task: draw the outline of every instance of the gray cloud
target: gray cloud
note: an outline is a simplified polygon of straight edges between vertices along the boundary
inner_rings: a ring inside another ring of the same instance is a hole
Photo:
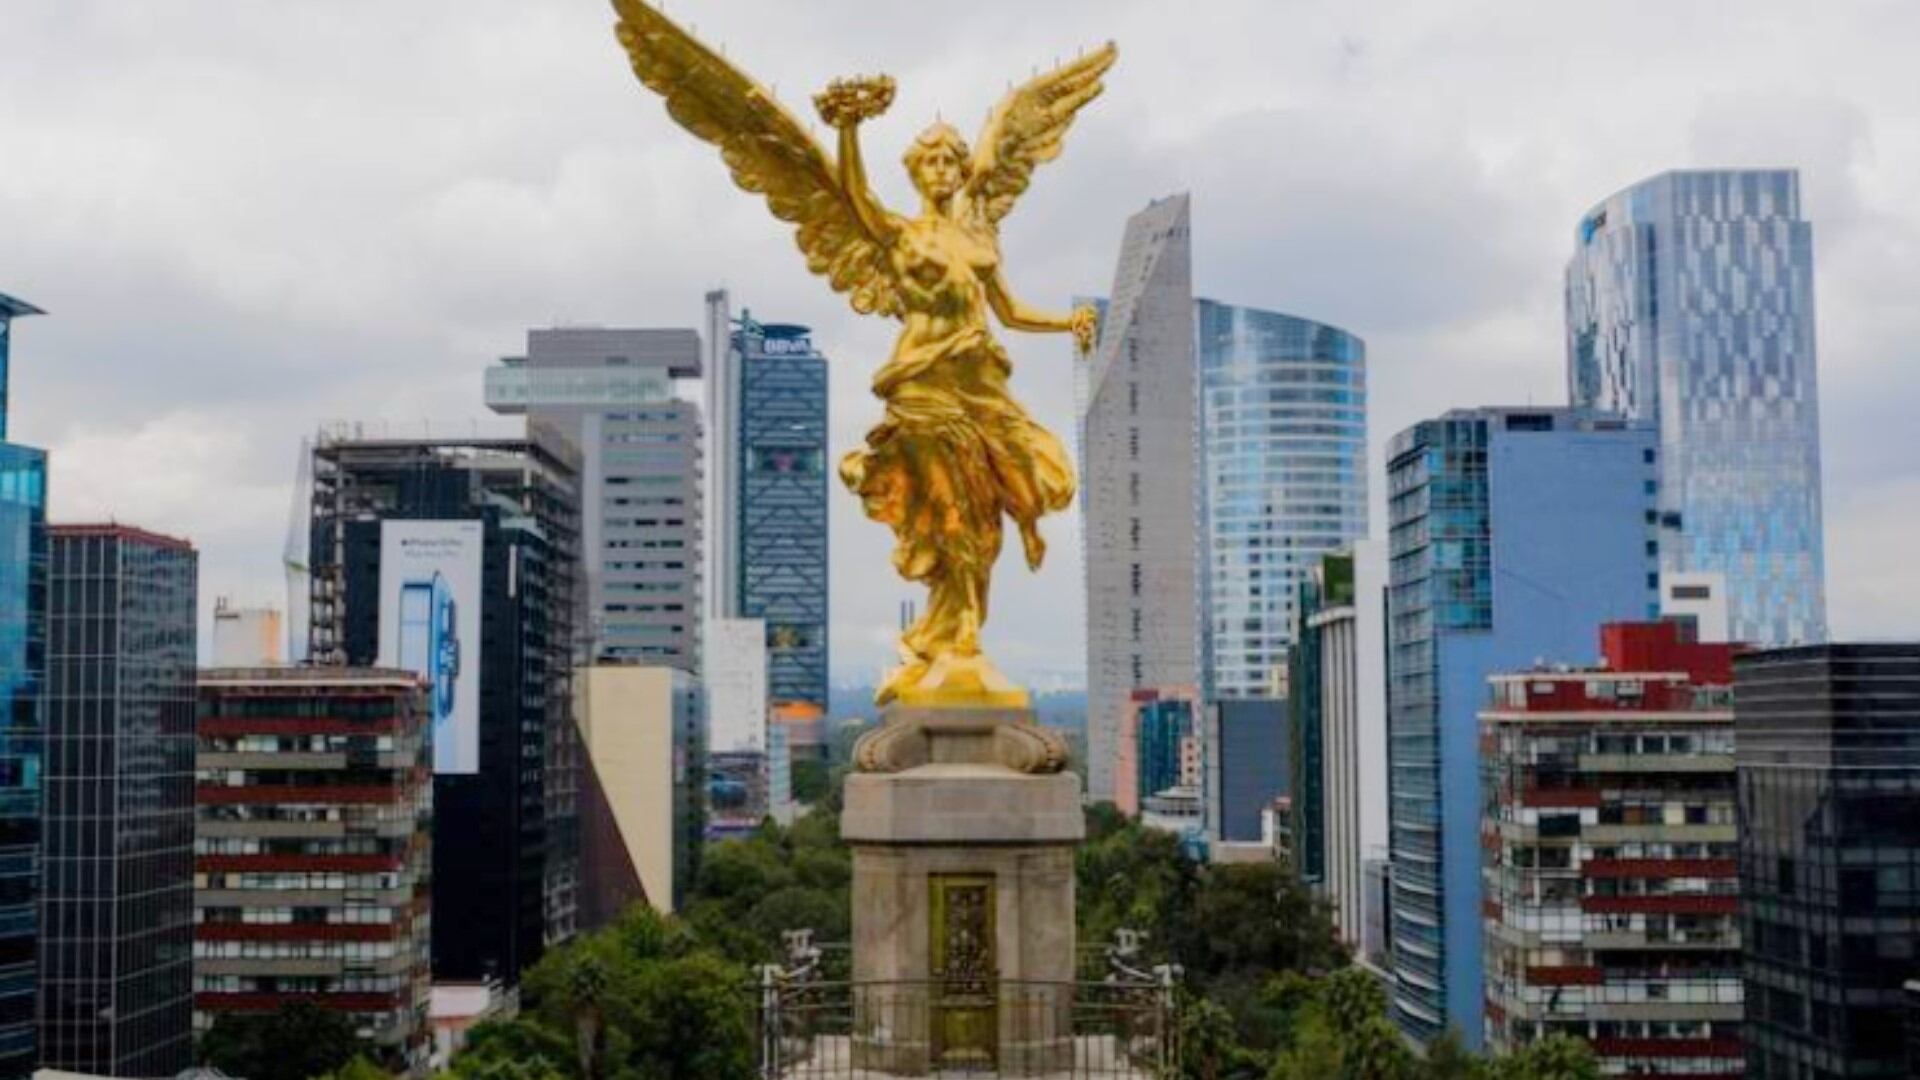
[[[493,427],[480,402],[480,371],[536,324],[693,325],[703,290],[720,283],[765,317],[812,323],[832,358],[835,450],[850,448],[879,413],[865,382],[891,345],[886,327],[857,319],[803,271],[788,235],[631,80],[599,3],[451,0],[316,5],[23,0],[10,5],[0,120],[0,286],[54,312],[19,325],[14,368],[15,436],[54,450],[54,509],[64,519],[111,515],[196,538],[207,592],[275,599],[292,464],[301,435],[329,418]],[[902,83],[897,106],[868,133],[877,181],[896,206],[909,203],[896,153],[936,111],[967,126],[1014,78],[1111,35],[1124,50],[1107,98],[1092,107],[1006,226],[1012,279],[1036,303],[1106,288],[1124,217],[1154,195],[1195,192],[1196,278],[1205,294],[1336,322],[1368,338],[1374,367],[1374,439],[1453,405],[1562,396],[1559,280],[1577,215],[1616,188],[1667,167],[1764,162],[1801,166],[1818,242],[1833,617],[1840,634],[1916,634],[1920,586],[1907,551],[1920,519],[1920,467],[1900,436],[1920,400],[1920,311],[1910,301],[1920,270],[1920,93],[1902,43],[1920,38],[1920,12],[1905,4],[1631,3],[1575,26],[1554,6],[1513,3],[982,2],[935,44],[918,6],[847,1],[670,5],[793,104],[833,75],[887,69]],[[1052,524],[1055,559],[1038,577],[1007,561],[996,587],[992,646],[1016,675],[1075,671],[1082,661],[1077,535],[1066,518]],[[840,674],[862,676],[882,664],[897,601],[913,594],[883,571],[888,535],[836,497],[834,649]],[[1058,339],[1015,337],[1018,388],[1050,425],[1071,428],[1071,358]]]

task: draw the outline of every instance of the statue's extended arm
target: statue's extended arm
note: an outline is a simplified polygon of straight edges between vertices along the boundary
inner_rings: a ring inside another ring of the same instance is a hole
[[[889,216],[872,192],[865,172],[856,123],[845,123],[838,128],[838,169],[840,182],[862,227],[878,241],[885,242],[893,236],[894,228]]]
[[[987,295],[993,310],[1001,323],[1010,329],[1028,332],[1065,332],[1072,328],[1072,314],[1046,312],[1029,306],[1012,295],[1002,275],[996,269],[986,280]]]
[[[1010,329],[1028,332],[1072,332],[1083,353],[1090,348],[1096,331],[1096,312],[1092,307],[1082,307],[1065,314],[1044,311],[1029,306],[1013,296],[1000,272],[996,268],[985,281],[988,301],[1000,322]]]
[[[890,104],[894,93],[893,81],[885,76],[836,80],[814,98],[820,116],[838,132],[836,180],[859,225],[876,242],[884,245],[890,242],[895,231],[893,220],[873,193],[867,178],[858,136],[858,126],[866,120],[883,114]]]

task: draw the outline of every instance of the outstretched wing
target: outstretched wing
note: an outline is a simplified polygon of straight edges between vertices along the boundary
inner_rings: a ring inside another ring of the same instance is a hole
[[[1103,91],[1101,78],[1117,59],[1117,46],[1112,41],[1092,53],[1035,78],[1010,92],[993,111],[976,144],[969,188],[975,210],[990,222],[998,222],[1010,212],[1018,196],[1028,187],[1034,167],[1060,155],[1063,138],[1078,110]]]
[[[811,270],[826,277],[836,291],[850,294],[850,302],[858,313],[900,314],[900,298],[883,245],[862,226],[824,151],[772,94],[642,0],[612,0],[619,17],[617,33],[642,84],[662,96],[671,118],[700,138],[719,147],[738,187],[763,195],[776,218],[797,225],[797,240]]]

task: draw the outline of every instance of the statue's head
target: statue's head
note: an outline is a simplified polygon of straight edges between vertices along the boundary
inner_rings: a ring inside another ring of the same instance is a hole
[[[970,152],[964,139],[957,130],[943,122],[937,122],[918,135],[904,156],[904,162],[916,188],[924,197],[937,202],[946,200],[959,192],[968,179]]]

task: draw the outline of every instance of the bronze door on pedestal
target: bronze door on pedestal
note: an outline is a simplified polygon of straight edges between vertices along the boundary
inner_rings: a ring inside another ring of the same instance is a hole
[[[997,1057],[998,1020],[996,1006],[997,970],[994,878],[990,875],[932,875],[929,880],[930,906],[930,996],[934,1062],[943,1067],[992,1067]]]

